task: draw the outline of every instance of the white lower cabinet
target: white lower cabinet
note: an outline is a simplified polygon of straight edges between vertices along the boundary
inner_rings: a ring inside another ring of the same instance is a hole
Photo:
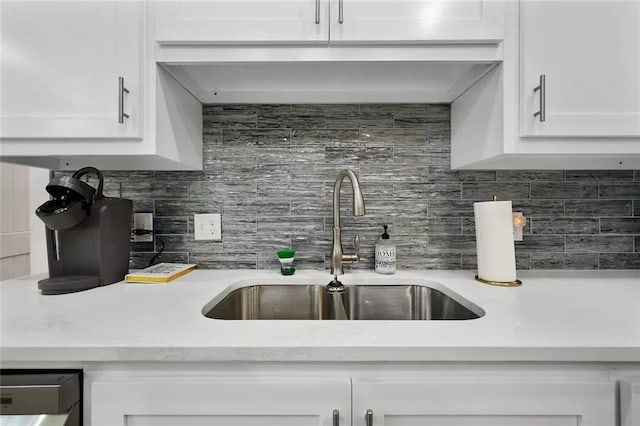
[[[640,425],[640,377],[637,377],[633,380],[621,380],[620,385],[620,426],[635,426]]]
[[[234,370],[210,370],[196,366],[177,371],[118,371],[86,372],[85,423],[97,426],[317,426],[616,426],[616,381],[609,377],[606,368],[566,374],[569,368],[561,367],[548,374],[549,370],[531,368],[516,371],[508,366],[487,371],[487,367],[478,369],[461,366],[442,374],[434,366],[412,369],[367,370],[364,374],[360,365],[352,371],[329,364],[325,367],[274,371],[257,366]],[[636,407],[639,388],[635,387]],[[632,421],[623,426],[639,425]]]
[[[573,382],[569,383],[551,382],[490,381],[413,381],[388,379],[372,381],[353,381],[353,426],[577,426],[613,426],[615,421],[615,384],[603,382]]]
[[[613,369],[612,373],[612,377],[618,380],[619,385],[620,411],[620,426],[636,426],[640,425],[640,365],[623,365]]]
[[[322,378],[280,378],[186,377],[142,377],[98,380],[91,384],[91,426],[257,426],[308,426],[351,425],[351,391],[349,378],[328,379]],[[333,422],[336,415],[338,423]]]

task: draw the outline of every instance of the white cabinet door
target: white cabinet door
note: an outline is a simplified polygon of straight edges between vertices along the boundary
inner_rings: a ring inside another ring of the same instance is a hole
[[[620,426],[636,426],[640,425],[640,381],[627,380],[622,380],[620,383]]]
[[[331,23],[330,36],[332,44],[351,43],[407,43],[476,42],[491,42],[496,43],[503,38],[504,9],[500,1],[491,0],[331,0]]]
[[[129,138],[141,136],[141,89],[140,79],[142,3],[135,1],[44,1],[9,0],[0,4],[1,23],[0,27],[2,52],[0,85],[1,99],[1,117],[0,136],[5,139],[45,138]],[[130,117],[119,123],[119,77],[124,78],[124,85],[130,92],[123,95],[123,109]]]
[[[515,382],[507,383],[480,381],[433,382],[379,380],[375,382],[360,382],[353,380],[353,426],[577,426],[615,426],[615,383],[531,383]],[[366,420],[366,412],[371,409],[372,424]]]
[[[158,2],[155,6],[155,24],[156,40],[161,44],[265,44],[328,43],[329,39],[334,43],[407,43],[476,42],[497,42],[503,38],[503,9],[500,0],[258,0],[224,0],[198,1],[177,0]]]
[[[339,426],[351,425],[351,395],[349,379],[296,378],[292,379],[273,378],[257,379],[238,378],[174,377],[139,377],[115,380],[101,380],[91,383],[91,426],[98,426],[312,426],[329,426],[334,424],[334,416],[338,416]]]
[[[329,32],[328,17],[328,0],[217,0],[201,1],[176,0],[155,2],[155,28],[156,40],[161,44],[223,44],[328,43]]]
[[[560,0],[522,0],[520,13],[521,35],[521,135],[526,136],[640,136],[640,2],[636,0],[606,0],[582,1]],[[540,75],[545,75],[546,121],[542,122],[533,114],[541,108],[540,91],[533,92],[540,80]]]

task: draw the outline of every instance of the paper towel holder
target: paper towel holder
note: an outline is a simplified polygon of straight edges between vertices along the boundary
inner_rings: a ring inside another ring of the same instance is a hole
[[[518,287],[522,285],[522,281],[518,279],[511,281],[501,282],[503,281],[496,281],[488,280],[481,278],[477,275],[475,275],[475,280],[482,283],[490,285],[498,286],[503,287]],[[492,197],[492,201],[498,201],[498,197],[495,193]],[[522,224],[518,224],[518,226],[523,226],[527,222],[523,221]]]
[[[476,274],[475,279],[475,280],[482,283],[496,286],[507,287],[518,287],[522,285],[522,281],[518,279],[517,279],[513,281],[503,282],[487,280],[481,278],[477,275]]]

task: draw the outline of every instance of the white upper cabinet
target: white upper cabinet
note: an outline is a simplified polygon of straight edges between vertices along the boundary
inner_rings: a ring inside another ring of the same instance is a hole
[[[259,0],[213,0],[209,1],[161,1],[156,4],[156,40],[161,44],[298,44],[359,43],[411,43],[481,42],[496,43],[502,38],[502,6],[499,0]]]
[[[501,44],[504,56],[503,62],[453,101],[451,113],[451,168],[484,169],[635,169],[640,168],[640,0],[523,0],[509,3],[505,10],[505,37]]]
[[[503,10],[501,2],[494,0],[331,0],[331,22],[330,36],[332,44],[341,43],[415,43],[478,42],[497,43],[503,36]]]
[[[155,59],[201,103],[328,103],[417,102],[451,102],[502,60],[502,41],[507,1],[501,0],[233,0],[185,1],[154,1]]]
[[[520,25],[521,91],[520,95],[521,109],[520,128],[522,136],[556,136],[587,137],[604,136],[619,137],[640,136],[640,2],[636,0],[581,1],[557,0],[527,0],[521,2]],[[539,85],[541,75],[545,76],[545,90],[532,90]],[[546,116],[543,122],[540,115],[533,115],[541,109],[541,102]]]
[[[89,164],[104,170],[196,170],[202,168],[202,106],[189,93],[155,63],[153,34],[147,24],[149,17],[145,2],[134,0],[85,0],[57,1],[0,0],[2,60],[0,78],[0,160],[50,169],[76,170]]]
[[[253,44],[304,43],[327,43],[329,38],[328,11],[328,0],[242,0],[178,1],[157,1],[155,6],[156,40],[161,44]]]
[[[1,109],[0,137],[4,140],[13,139],[66,138],[142,138],[141,36],[142,3],[131,1],[12,1],[1,2],[1,40],[2,44]]]

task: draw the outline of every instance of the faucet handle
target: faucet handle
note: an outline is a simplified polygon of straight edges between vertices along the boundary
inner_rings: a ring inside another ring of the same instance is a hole
[[[360,239],[358,235],[356,235],[354,239],[354,246],[355,252],[352,254],[343,254],[341,257],[341,261],[342,263],[351,264],[358,262],[359,260]]]

